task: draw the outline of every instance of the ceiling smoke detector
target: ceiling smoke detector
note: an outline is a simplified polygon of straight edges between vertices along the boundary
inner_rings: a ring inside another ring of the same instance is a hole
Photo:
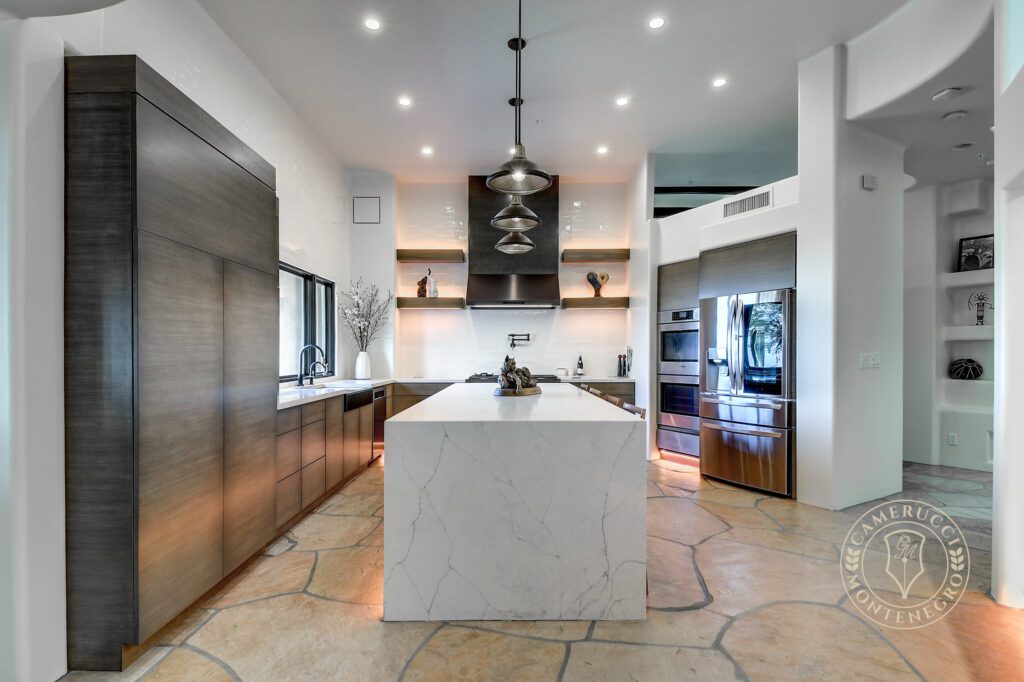
[[[959,87],[950,87],[938,91],[932,94],[931,98],[933,102],[942,102],[959,96],[963,93],[963,89]]]
[[[947,113],[943,116],[943,120],[948,121],[954,121],[966,119],[968,115],[966,111],[962,110],[958,110]]]

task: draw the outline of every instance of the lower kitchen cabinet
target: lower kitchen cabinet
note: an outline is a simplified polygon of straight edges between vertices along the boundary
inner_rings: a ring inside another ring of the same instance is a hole
[[[588,382],[585,380],[573,380],[568,382],[577,387],[582,383],[587,383],[588,386],[596,389],[605,394],[619,398],[625,402],[636,404],[635,391],[635,382]]]
[[[343,423],[343,479],[348,479],[359,471],[360,456],[359,451],[361,441],[360,434],[360,409],[344,412]]]
[[[392,392],[389,396],[388,418],[405,410],[448,387],[451,383],[432,382],[428,383],[413,382],[405,383],[399,382],[390,386]]]
[[[325,400],[326,440],[326,486],[329,490],[344,481],[344,398],[339,396]]]
[[[276,457],[276,480],[281,480],[298,471],[301,467],[301,441],[302,431],[297,428],[294,430],[277,436]]]
[[[304,467],[326,455],[326,439],[325,428],[326,422],[322,419],[313,423],[304,425],[301,430],[301,462]]]
[[[302,468],[301,473],[301,506],[304,509],[318,500],[326,492],[325,483],[326,478],[325,467],[325,456]]]
[[[302,507],[301,500],[301,472],[297,471],[291,475],[277,483],[276,494],[276,527],[280,528],[301,511]]]
[[[373,457],[373,434],[374,424],[373,405],[371,404],[358,408],[359,418],[359,428],[358,463],[360,467],[367,466]]]

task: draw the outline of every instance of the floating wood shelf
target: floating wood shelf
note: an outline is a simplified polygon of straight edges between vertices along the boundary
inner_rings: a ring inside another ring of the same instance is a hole
[[[463,250],[459,249],[396,249],[397,262],[406,263],[461,263],[465,262],[465,254]]]
[[[401,309],[460,309],[465,308],[465,299],[461,297],[397,297],[397,307]]]
[[[984,325],[950,326],[943,327],[943,338],[947,341],[990,341],[994,340],[994,325],[988,324]]]
[[[948,288],[958,288],[990,285],[994,284],[994,268],[962,272],[944,273],[941,278],[942,286]]]
[[[582,297],[580,298],[562,298],[562,308],[567,309],[624,309],[629,307],[629,297]]]
[[[561,257],[561,262],[566,263],[618,262],[626,262],[630,260],[630,249],[626,248],[615,248],[611,249],[563,249]]]

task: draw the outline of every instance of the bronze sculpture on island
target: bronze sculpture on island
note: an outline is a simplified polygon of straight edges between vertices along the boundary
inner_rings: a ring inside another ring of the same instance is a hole
[[[529,369],[525,367],[517,369],[515,359],[506,355],[505,359],[498,377],[499,388],[495,389],[494,396],[523,396],[540,394],[541,390]]]

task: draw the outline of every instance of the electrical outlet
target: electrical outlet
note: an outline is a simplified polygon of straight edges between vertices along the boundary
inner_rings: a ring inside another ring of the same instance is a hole
[[[947,435],[947,444],[950,446],[958,446],[959,440],[958,434],[950,431]]]

